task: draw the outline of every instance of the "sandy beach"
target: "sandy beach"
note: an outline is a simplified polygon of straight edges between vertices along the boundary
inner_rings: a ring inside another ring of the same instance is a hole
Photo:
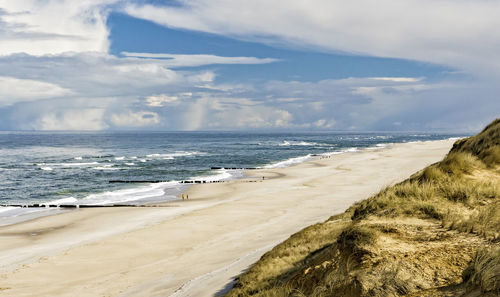
[[[196,185],[188,189],[189,200],[167,203],[150,207],[83,209],[8,226],[0,227],[0,296],[211,296],[224,291],[235,277],[275,245],[306,226],[323,221],[335,214],[342,212],[355,202],[367,198],[384,187],[404,179],[420,169],[443,158],[455,140],[395,144],[387,148],[347,153],[314,160],[286,168],[250,170],[247,178],[228,182]]]

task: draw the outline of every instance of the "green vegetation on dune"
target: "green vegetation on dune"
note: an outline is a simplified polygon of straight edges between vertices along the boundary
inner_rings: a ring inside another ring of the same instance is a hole
[[[484,161],[485,164],[489,166],[497,166],[500,162],[500,119],[496,119],[491,123],[480,133],[478,135],[457,141],[452,148],[452,152],[465,152],[473,155]]]
[[[433,164],[400,183],[386,188],[372,197],[354,205],[343,214],[335,216],[323,223],[311,226],[299,232],[267,253],[246,272],[239,277],[234,287],[226,296],[468,296],[498,296],[500,292],[500,119],[496,119],[476,136],[458,140],[443,161]]]

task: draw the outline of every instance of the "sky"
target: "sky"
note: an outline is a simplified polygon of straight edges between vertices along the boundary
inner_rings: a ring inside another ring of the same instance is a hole
[[[198,131],[202,130],[287,131],[401,131],[476,132],[500,115],[500,0],[352,0],[348,1],[332,0],[181,0],[159,1],[117,0],[0,0],[0,130],[111,130]]]

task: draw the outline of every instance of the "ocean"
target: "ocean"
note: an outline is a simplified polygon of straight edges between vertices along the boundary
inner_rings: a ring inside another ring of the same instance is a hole
[[[187,186],[178,181],[189,180],[219,181],[240,178],[245,174],[242,170],[212,169],[212,167],[233,168],[264,167],[268,168],[289,166],[322,155],[332,155],[386,146],[391,143],[437,140],[463,136],[451,134],[382,133],[271,133],[207,132],[87,132],[76,133],[62,132],[0,132],[0,206],[0,225],[5,225],[32,217],[48,214],[49,210],[38,208],[7,207],[7,205],[50,204],[101,205],[128,204],[138,205],[176,200]],[[146,181],[143,183],[109,183],[114,180]],[[153,180],[165,181],[160,183],[146,183]]]

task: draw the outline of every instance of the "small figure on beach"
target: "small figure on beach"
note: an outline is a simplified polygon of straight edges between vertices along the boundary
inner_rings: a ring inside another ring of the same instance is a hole
[[[262,176],[262,180],[266,179],[265,178],[265,176]]]
[[[185,200],[184,194],[180,195],[182,196],[182,200]]]
[[[189,198],[188,194],[186,194],[186,200],[190,199]]]

